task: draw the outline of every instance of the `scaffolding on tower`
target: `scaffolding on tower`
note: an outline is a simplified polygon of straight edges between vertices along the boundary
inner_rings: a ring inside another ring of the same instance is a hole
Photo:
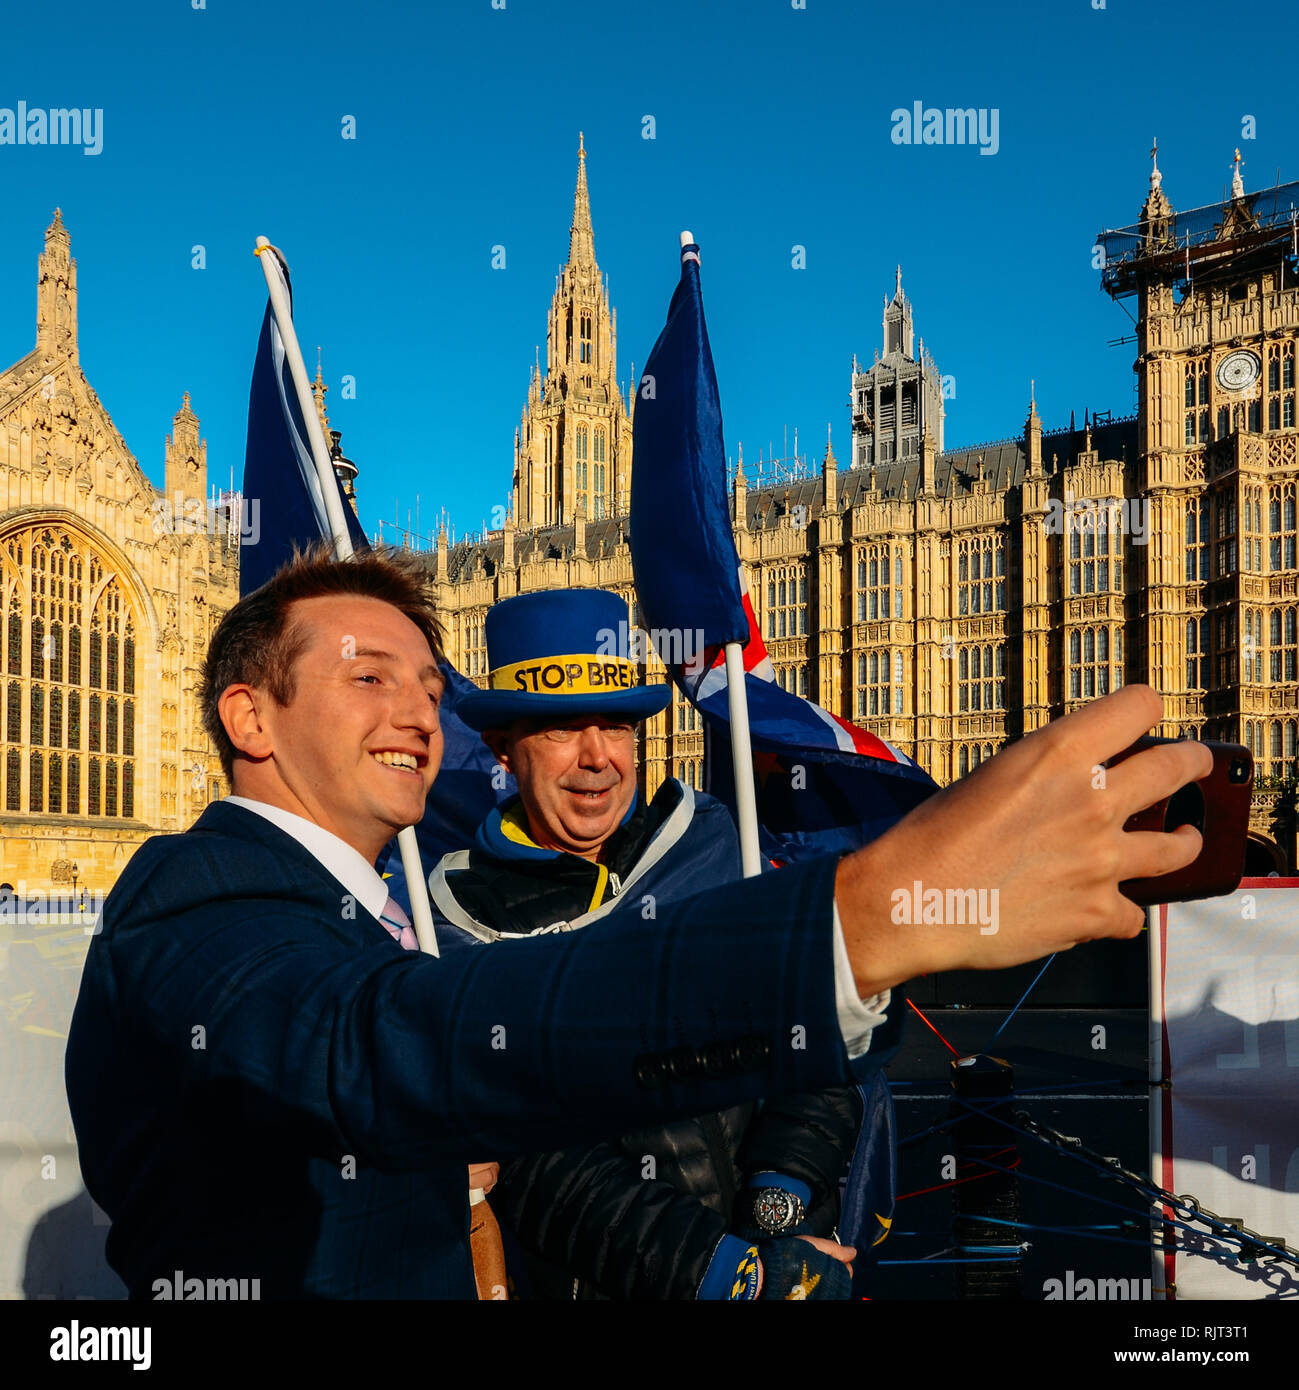
[[[1132,296],[1148,279],[1164,277],[1177,282],[1200,281],[1220,267],[1240,272],[1242,255],[1256,259],[1260,267],[1273,264],[1272,255],[1277,255],[1291,276],[1299,273],[1299,181],[1293,181],[1186,211],[1147,215],[1131,226],[1100,232],[1096,242],[1103,251],[1102,286],[1115,300]]]

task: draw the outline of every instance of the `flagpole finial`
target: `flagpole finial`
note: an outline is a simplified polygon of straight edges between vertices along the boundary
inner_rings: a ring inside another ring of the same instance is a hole
[[[693,233],[688,230],[683,230],[680,235],[680,244],[683,248],[694,243]]]

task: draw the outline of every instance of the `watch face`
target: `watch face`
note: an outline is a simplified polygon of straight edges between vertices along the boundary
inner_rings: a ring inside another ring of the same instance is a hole
[[[755,1200],[753,1213],[759,1225],[772,1232],[783,1230],[796,1224],[802,1217],[800,1200],[792,1194],[777,1188],[761,1189]]]
[[[1261,360],[1255,353],[1243,350],[1230,353],[1220,361],[1217,371],[1218,381],[1224,389],[1236,391],[1245,389],[1253,384],[1261,374]]]

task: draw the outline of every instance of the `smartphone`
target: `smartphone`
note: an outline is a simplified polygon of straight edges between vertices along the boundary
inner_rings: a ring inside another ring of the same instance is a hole
[[[1205,778],[1189,784],[1128,819],[1124,831],[1172,831],[1185,824],[1196,826],[1203,838],[1202,851],[1191,864],[1164,875],[1119,883],[1121,893],[1140,906],[1217,897],[1235,891],[1243,874],[1254,771],[1252,755],[1243,745],[1205,740],[1203,745],[1213,753],[1214,767]],[[1105,764],[1111,768],[1144,748],[1179,741],[1146,735]]]

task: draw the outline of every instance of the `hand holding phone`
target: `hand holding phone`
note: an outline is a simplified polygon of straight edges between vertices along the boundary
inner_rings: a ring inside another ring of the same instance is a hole
[[[1239,744],[1203,741],[1214,757],[1213,771],[1206,778],[1188,784],[1127,820],[1124,831],[1170,832],[1185,824],[1193,825],[1203,836],[1203,850],[1191,864],[1162,876],[1126,881],[1119,885],[1124,896],[1141,906],[1216,897],[1235,891],[1243,873],[1254,770],[1250,750]],[[1110,768],[1147,747],[1177,741],[1147,735],[1108,761]]]

